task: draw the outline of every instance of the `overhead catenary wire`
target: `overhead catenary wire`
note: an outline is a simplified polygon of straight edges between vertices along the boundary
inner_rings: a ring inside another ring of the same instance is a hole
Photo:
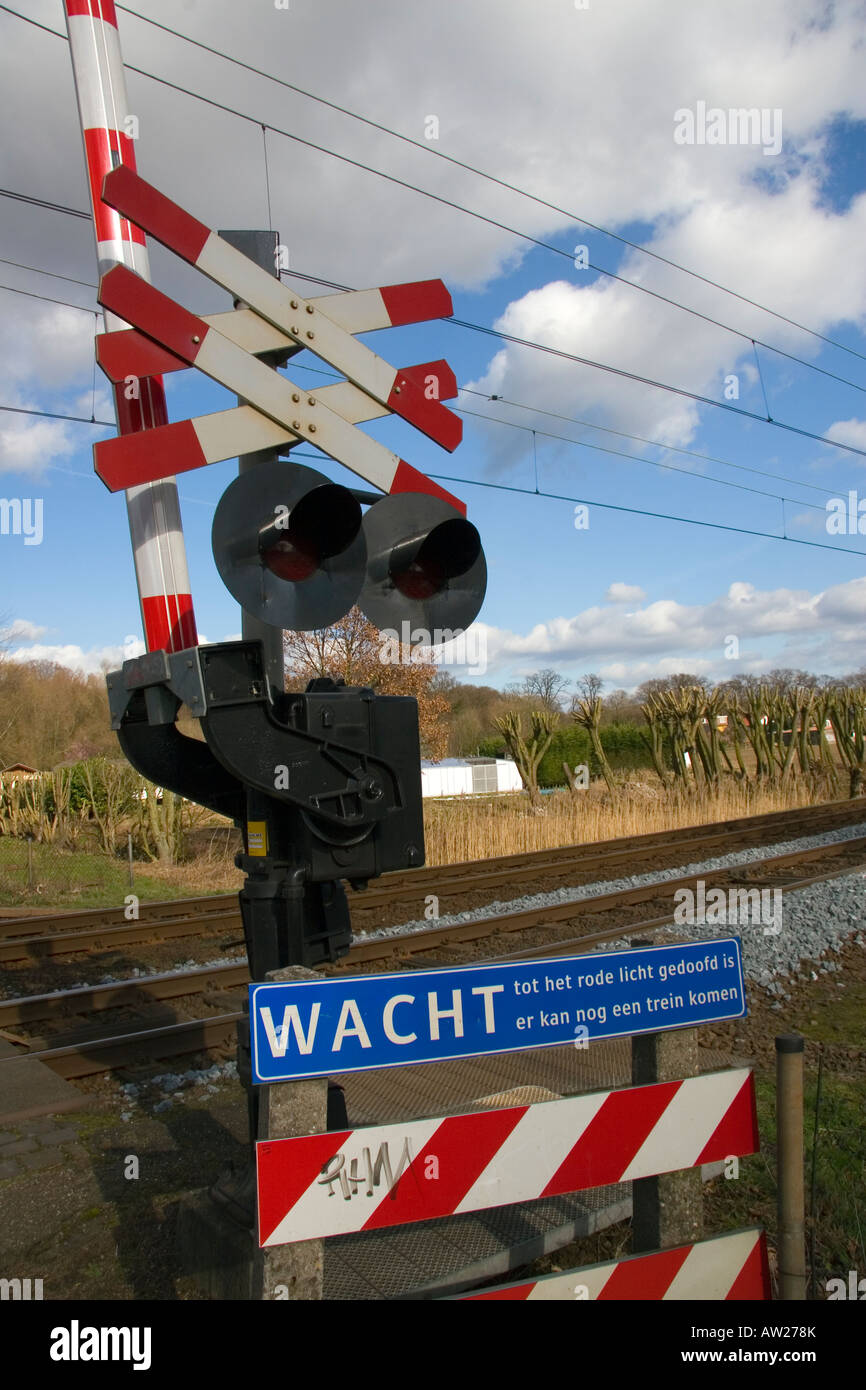
[[[763,416],[756,412],[666,383],[568,352],[562,349],[509,334],[503,330],[474,323],[451,316],[443,321],[468,330],[495,337],[511,343],[545,353],[676,395],[802,436],[836,449],[866,457],[866,450],[790,424],[769,415]],[[308,280],[340,290],[350,288],[312,276],[296,274],[295,278]],[[56,206],[55,211],[70,211]],[[6,190],[0,189],[0,196],[6,195]],[[69,305],[80,310],[83,306]],[[32,200],[41,204],[41,200]],[[25,291],[12,292],[29,293]]]
[[[763,422],[763,417],[742,408],[729,406],[722,402],[715,401],[711,398],[701,396],[696,393],[686,391],[682,388],[675,387],[668,384],[655,381],[653,379],[641,377],[635,374],[626,372],[621,369],[615,368],[605,364],[595,362],[590,359],[582,359],[573,354],[565,353],[561,350],[552,348],[548,345],[533,343],[527,340],[516,339],[504,334],[500,334],[495,330],[491,330],[479,325],[471,324],[456,320],[451,320],[459,326],[483,332],[493,333],[510,341],[520,343],[525,346],[548,352],[553,352],[558,355],[594,368],[613,372],[624,377],[641,382],[656,389],[661,389],[684,395],[699,402],[725,409],[731,409],[735,412]],[[856,449],[852,446],[842,445],[837,441],[826,438],[801,429],[795,426],[791,426],[782,421],[773,420],[767,408],[766,422],[780,428],[792,430],[795,432],[828,444],[834,447],[840,447],[850,452],[866,454],[866,451]],[[154,74],[148,73],[141,69],[133,68],[145,76],[174,87],[195,99],[204,101],[212,105],[218,106],[241,119],[249,121],[255,119],[242,112],[233,110],[198,94],[172,83],[167,83],[166,79],[159,78]],[[73,209],[64,209],[61,205],[50,203],[46,200],[26,197],[12,193],[12,197],[21,197],[25,201],[33,202],[40,206],[62,211],[69,211],[74,215],[88,217],[87,213],[81,213]],[[266,149],[266,133],[269,128],[275,133],[283,135],[287,138],[293,139],[300,138],[292,136],[290,132],[282,131],[263,122],[258,122],[262,130]],[[750,338],[739,330],[733,329],[715,320],[707,320],[728,331],[735,333],[751,342],[754,349],[756,340]],[[450,206],[457,207],[459,211],[465,212],[472,216],[477,216],[486,221],[491,221],[481,214],[477,214],[470,209],[465,209],[444,199],[437,199],[446,203]],[[565,442],[578,447],[600,448],[600,446],[589,445],[582,441],[571,440],[561,436],[550,436],[562,439]],[[824,372],[824,374],[833,376],[836,380],[860,390],[866,389],[833,374]],[[628,458],[635,458],[636,461],[649,463],[654,466],[665,467],[666,465],[653,460],[637,459],[635,455],[622,455]],[[399,183],[405,183],[401,180],[394,180],[392,176],[384,174],[377,170],[369,169],[369,172],[375,173]],[[412,185],[404,185],[425,196],[433,196],[438,198],[438,195],[429,195],[425,190],[416,188]],[[6,287],[15,292],[26,294],[31,294],[31,297],[47,299],[49,297],[36,295],[26,291],[19,291],[11,287]],[[736,487],[740,485],[725,482],[725,480],[706,478],[705,480]],[[666,300],[679,309],[685,309],[686,312],[695,312],[672,300]],[[549,249],[563,255],[571,255],[560,248],[547,245]],[[815,367],[812,363],[800,362],[806,368],[823,372],[823,369]],[[504,229],[520,236],[525,235],[513,229],[506,227],[502,224],[496,223],[495,225],[500,226]],[[323,148],[323,152],[343,160],[346,157],[338,155],[332,151]],[[684,469],[678,469],[674,471],[686,473],[690,476],[703,476]],[[94,312],[79,305],[68,305],[84,312]],[[761,344],[772,352],[777,350],[771,344]],[[790,357],[793,361],[802,361],[791,354],[781,354]],[[12,14],[18,14],[5,6],[0,7]],[[630,284],[634,288],[641,289],[645,287],[635,286],[628,280],[623,283]],[[693,522],[690,524],[702,524],[713,525],[713,523],[705,523]],[[777,495],[764,492],[760,495],[773,496]],[[757,492],[757,489],[742,488],[744,490]],[[57,31],[46,29],[46,32],[57,33]],[[349,160],[349,163],[357,164],[357,161]],[[609,450],[601,450],[605,452],[618,452]],[[643,513],[647,515],[657,515],[653,513]],[[826,547],[833,549],[838,549],[841,547]],[[64,303],[63,301],[55,300],[56,303]],[[703,314],[697,316],[707,318]],[[108,426],[111,422],[103,422]],[[539,246],[546,244],[538,242]],[[58,33],[57,37],[64,37]],[[598,504],[594,504],[603,506],[608,504]],[[301,141],[307,144],[312,142]],[[94,421],[88,422],[85,423],[97,423]],[[21,18],[27,18],[24,16],[17,16]],[[323,147],[313,146],[318,149]],[[513,427],[524,428],[516,425]],[[812,505],[810,504],[797,504],[801,505]],[[367,169],[367,166],[360,166]],[[37,26],[45,28],[47,26]],[[664,298],[664,296],[654,296]],[[671,517],[670,519],[679,519]],[[59,416],[56,418],[64,418]],[[531,238],[527,239],[536,240]]]
[[[597,501],[590,503],[583,499],[551,493],[537,489],[523,489],[469,479],[448,477],[447,475],[429,474],[434,478],[476,486],[494,488],[531,495],[595,506],[604,509],[620,510],[662,519],[718,529],[732,530],[751,535],[797,543],[816,545],[820,543],[802,541],[795,538],[727,526],[692,518],[685,518],[670,514],[658,513],[639,508],[627,508]],[[38,416],[112,428],[116,428],[116,422],[92,419],[68,414],[0,404],[0,411]],[[783,502],[787,500],[799,506],[809,507],[821,511],[816,505],[792,498],[786,499],[774,494],[698,474],[675,468],[672,471],[685,472],[690,476],[705,481],[733,487]],[[548,435],[544,432],[530,430],[534,434],[539,433],[544,437],[554,438],[575,446],[594,448],[639,462],[650,464],[654,461],[590,445],[582,445],[581,441],[575,441],[562,436]],[[866,553],[852,551],[844,547],[823,545],[822,547],[844,553]],[[527,428],[506,422],[495,422],[523,430]],[[315,454],[298,454],[297,457],[320,458]],[[672,467],[671,465],[657,464],[661,467]],[[474,412],[461,412],[469,415]],[[329,376],[334,374],[321,372]],[[311,371],[316,369],[306,368]]]
[[[546,344],[541,344],[507,333],[503,330],[476,324],[453,317],[443,321],[492,336],[516,345],[544,352],[578,364],[607,372],[622,378],[676,395],[762,423],[838,448],[866,457],[866,451],[780,420],[775,417],[762,415],[726,401],[719,401],[688,389],[671,385],[609,364],[603,364]]]
[[[471,394],[488,401],[498,401],[516,408],[593,429],[708,462],[785,482],[804,489],[817,491],[827,496],[834,495],[834,490],[825,488],[768,471],[737,463],[700,452],[619,430],[575,417],[565,415],[534,405],[525,404],[497,394],[493,395],[467,387],[460,387],[460,395]],[[287,273],[288,277],[315,284],[338,291],[349,292],[353,288],[333,281],[293,270]],[[483,332],[489,331],[478,325],[466,325]],[[836,447],[848,448],[837,441],[828,441]],[[301,365],[300,369],[313,371],[320,370]],[[321,372],[321,374],[337,377],[336,373]],[[461,407],[451,407],[459,412]],[[495,421],[496,417],[484,417]]]
[[[685,469],[657,460],[653,460],[625,452],[606,448],[602,446],[545,431],[541,431],[520,425],[516,422],[497,419],[495,416],[457,406],[451,406],[457,413],[476,418],[495,424],[520,430],[527,430],[533,434],[563,442],[576,447],[583,447],[675,472],[704,481],[735,488],[780,500],[778,494],[756,489]],[[835,495],[833,490],[819,488],[811,484],[799,483],[796,479],[784,478],[780,475],[766,473],[762,470],[750,469],[746,466],[732,463],[688,450],[675,450],[687,454],[692,454],[697,458],[752,472],[759,473],[788,482],[793,486],[813,489],[827,496]],[[78,422],[100,424],[116,427],[114,422],[93,420],[87,421],[85,417],[72,416],[57,412],[41,411],[3,405],[0,410],[32,414]],[[485,399],[496,399],[520,409],[531,410],[537,413],[567,420],[572,418],[537,408],[524,405],[518,402],[507,401],[502,397],[489,398],[478,392],[470,392]],[[342,380],[338,373],[301,364],[296,364],[297,368],[335,380]],[[620,431],[607,431],[606,427],[589,425],[589,427],[645,442],[654,443],[656,441],[644,441],[638,436],[625,435]],[[787,498],[796,505],[812,507],[818,510],[824,510],[816,505],[796,498]],[[657,444],[656,447],[675,447]],[[65,301],[51,301],[61,304]],[[575,421],[575,423],[590,423]],[[91,313],[95,311],[85,310]]]
[[[66,307],[93,315],[96,311],[92,308],[61,300],[55,297],[41,294],[16,287],[5,285],[0,285],[0,290],[32,298],[57,305],[62,307]]]
[[[683,524],[737,533],[749,536],[824,549],[847,555],[866,555],[865,551],[736,526],[625,506],[550,492],[537,487],[530,489],[455,476],[430,473],[431,478],[467,486],[472,486],[594,507]],[[32,415],[112,428],[116,428],[116,421],[89,420],[83,417],[0,404],[0,411]],[[298,457],[319,460],[319,454],[298,453]],[[783,502],[785,500],[773,494],[763,494]],[[801,506],[809,506],[814,504],[796,502]],[[197,502],[201,499],[187,498],[186,500]],[[578,441],[565,441],[574,444]]]
[[[766,539],[835,551],[843,554],[865,556],[866,551],[846,548],[825,543],[768,532],[758,531],[733,525],[707,521],[609,503],[567,495],[497,483],[431,472],[428,476],[436,480],[468,486],[508,492],[531,497],[537,496],[550,500],[563,501],[579,505],[598,508],[713,529]]]
[[[839,489],[827,488],[720,458],[611,428],[512,400],[498,395],[492,395],[462,386],[459,395],[471,394],[485,400],[500,402],[522,410],[572,423],[707,462],[785,482],[794,487],[816,491],[827,497],[835,497]],[[601,446],[521,425],[513,421],[503,420],[489,413],[471,411],[458,405],[451,404],[450,409],[459,414],[476,418],[491,423],[535,433],[578,447],[585,447],[673,471],[701,480],[739,488],[778,500],[783,500],[779,494],[751,488],[673,465]],[[338,373],[296,362],[294,370],[311,372],[335,380],[343,380]],[[796,505],[824,510],[826,509],[797,498],[787,498]],[[296,278],[311,279],[316,277],[300,276],[294,273]]]
[[[117,428],[116,421],[100,420],[64,413],[0,404],[0,411],[35,416],[91,425],[107,427],[113,429]]]
[[[573,262],[572,252],[509,225],[403,179],[269,123],[229,105],[127,62],[126,69],[221,111],[340,161],[457,211]],[[757,343],[765,349],[858,391],[866,392],[866,387],[841,376],[760,339],[689,306],[588,261],[587,267],[596,272],[743,339],[747,343]],[[56,37],[65,38],[60,32],[34,21],[5,5],[0,4],[0,9]],[[826,337],[825,341],[846,350],[844,346]]]
[[[682,395],[699,403],[728,411],[814,440],[834,448],[866,457],[866,450],[786,423],[774,417],[764,416],[733,405],[729,402],[722,402],[621,369],[573,354],[558,348],[507,334],[502,330],[451,317],[442,322],[486,335],[500,338],[520,346],[543,352],[633,380],[639,383],[674,394]],[[291,271],[290,277],[322,285],[340,291],[349,291],[350,287],[309,275]],[[796,480],[785,479],[797,485]],[[656,447],[669,447],[658,443]],[[520,407],[530,409],[535,407]]]
[[[565,443],[577,448],[584,448],[676,473],[701,481],[727,487],[780,501],[787,500],[797,505],[825,512],[827,508],[795,498],[784,499],[779,494],[751,487],[744,484],[703,474],[658,460],[647,459],[637,455],[541,430],[536,427],[524,426],[481,413],[456,407],[458,413],[506,427],[518,429],[531,434],[533,442],[532,446],[534,473],[537,483],[538,469],[537,464],[536,437],[546,438]]]
[[[0,189],[0,195],[10,199],[38,206],[43,208],[90,221],[90,214],[86,212],[50,200],[8,189]]]
[[[492,415],[470,411],[460,407],[453,407],[460,413],[494,423],[517,429],[529,429],[533,436],[533,450],[535,446],[536,433],[576,447],[583,447],[653,466],[719,485],[732,487],[758,495],[769,497],[782,502],[784,515],[784,500],[790,501],[796,505],[809,507],[818,510],[822,510],[816,505],[794,498],[784,499],[777,494],[716,478],[656,460],[644,459],[639,456],[593,444],[589,442],[578,440],[544,431],[536,431],[530,427],[522,426],[514,422],[498,420]],[[524,405],[523,403],[507,401],[500,396],[486,398],[500,400],[519,408],[577,423],[582,423],[591,428],[605,430],[604,426],[594,426],[586,422],[575,421],[570,417]],[[818,488],[810,484],[801,484],[795,479],[783,478],[779,475],[765,474],[788,482],[793,486],[808,487],[821,492],[828,496],[832,495],[831,490]],[[66,302],[46,296],[32,295],[35,297],[68,307],[77,308],[84,312],[94,312],[81,306],[71,305]],[[765,471],[751,469],[744,465],[737,465],[724,460],[712,460],[718,463],[752,472],[766,473]],[[50,412],[41,412],[52,418],[64,418],[87,423],[82,417],[65,416]],[[338,374],[310,367],[306,369],[338,380]],[[655,441],[648,441],[639,436],[624,436],[665,448],[669,446],[659,444]],[[703,455],[694,451],[681,451],[699,458],[709,460],[709,456]],[[0,289],[7,288],[17,293],[29,294],[31,292],[14,290],[13,287],[0,286]],[[316,278],[297,275],[296,278],[311,279]],[[472,393],[483,397],[483,393],[473,391]],[[35,411],[29,412],[23,410],[19,413],[41,413]],[[109,423],[94,420],[88,423]],[[2,407],[7,410],[14,410],[14,407]],[[625,432],[609,431],[617,435]],[[334,282],[326,282],[332,286]],[[535,466],[537,472],[537,458]]]
[[[536,195],[525,189],[432,146],[417,140],[381,123],[215,48],[122,4],[115,7],[127,14],[228,62],[391,137],[481,178],[574,221],[718,290],[853,356],[866,360],[866,355],[719,283],[708,277],[623,236]]]
[[[99,288],[95,282],[81,280],[74,277],[64,275],[42,268],[37,267],[0,257],[0,264],[5,264],[41,275],[59,279],[95,290]]]
[[[539,406],[525,404],[497,394],[493,395],[468,387],[460,387],[460,395],[472,395],[484,400],[499,402],[514,408],[581,426],[700,460],[784,482],[804,489],[816,491],[826,496],[835,495],[835,490],[808,483],[769,471],[738,463],[662,441],[656,440],[560,413]],[[482,418],[497,421],[497,416],[483,414]],[[451,407],[459,411],[461,407]]]

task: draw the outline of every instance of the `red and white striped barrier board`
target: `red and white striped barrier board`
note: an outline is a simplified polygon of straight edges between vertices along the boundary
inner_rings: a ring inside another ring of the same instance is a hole
[[[370,436],[357,429],[326,404],[324,392],[306,392],[122,266],[115,267],[100,281],[99,301],[186,362],[234,392],[296,439],[306,439],[385,492],[425,492],[440,496],[465,514],[466,506]],[[264,446],[261,435],[250,430],[250,439],[243,438],[243,425],[235,431],[231,451],[220,452],[219,431],[196,430],[196,422],[187,420],[149,432],[145,438],[124,437],[93,446],[96,473],[113,491],[156,475],[154,469],[173,475]],[[404,373],[399,380],[417,394],[416,382]],[[446,410],[435,401],[426,404]]]
[[[425,1220],[628,1181],[757,1151],[758,1137],[753,1078],[750,1070],[730,1070],[666,1083],[599,1092],[533,1105],[257,1143],[259,1244],[268,1246]]]
[[[308,349],[339,370],[358,387],[451,452],[462,438],[462,422],[437,401],[432,399],[329,316],[324,306],[327,300],[305,300],[141,178],[131,169],[120,167],[104,179],[102,199],[250,307],[300,347]],[[424,289],[416,285],[369,292],[380,297],[379,323],[384,316],[388,325],[452,313],[450,297],[440,281],[429,281]],[[201,350],[195,354],[195,364],[208,372]],[[148,334],[175,351],[159,332]],[[204,324],[204,334],[215,331]]]
[[[728,1234],[689,1245],[572,1270],[527,1282],[515,1282],[461,1297],[459,1301],[575,1301],[594,1300],[675,1301],[684,1300],[749,1301],[769,1300],[771,1291],[765,1234],[759,1228]]]

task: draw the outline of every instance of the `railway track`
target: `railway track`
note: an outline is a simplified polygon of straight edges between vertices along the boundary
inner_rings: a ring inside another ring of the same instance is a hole
[[[590,875],[597,879],[616,875],[626,864],[631,874],[644,866],[663,867],[706,856],[856,824],[866,818],[866,803],[848,800],[782,812],[604,842],[598,845],[534,852],[488,860],[482,869],[472,862],[388,875],[374,888],[350,896],[354,933],[405,920],[406,914],[422,917],[426,898],[433,893],[440,903],[450,898],[471,899],[469,906],[481,905],[481,899],[494,897],[501,888],[527,893],[535,883],[543,885],[538,891],[580,882]],[[235,894],[141,905],[137,920],[125,921],[122,908],[0,920],[0,964],[32,963],[155,942],[242,935],[242,926]]]
[[[607,941],[655,933],[673,922],[673,895],[681,888],[736,886],[749,888],[773,886],[789,892],[866,865],[865,836],[841,843],[792,852],[744,865],[709,871],[565,903],[492,914],[484,918],[356,942],[342,962],[321,969],[327,973],[413,967],[414,959],[436,953],[436,966],[464,963],[468,958],[510,960],[583,952]],[[147,1061],[233,1046],[242,1009],[223,1010],[232,990],[243,988],[249,980],[246,962],[233,963],[0,1002],[0,1032],[22,1046],[22,1054],[36,1057],[65,1078],[78,1078]],[[167,1001],[199,998],[221,1012],[204,1017],[147,1023],[145,1019],[120,1019],[105,1029],[74,1028],[74,1015],[133,1010]],[[53,1036],[23,1038],[7,1030],[44,1022],[60,1031]],[[531,944],[508,954],[498,948],[515,935],[535,937]],[[562,936],[563,926],[576,923],[584,930]],[[651,917],[634,917],[633,909],[655,909]],[[433,963],[425,958],[422,969]]]

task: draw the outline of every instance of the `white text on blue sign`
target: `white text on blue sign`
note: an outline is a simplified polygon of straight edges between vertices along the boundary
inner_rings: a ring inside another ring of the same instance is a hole
[[[465,968],[249,986],[253,1079],[261,1083],[561,1045],[583,1039],[619,1037],[742,1017],[746,1011],[739,938]]]

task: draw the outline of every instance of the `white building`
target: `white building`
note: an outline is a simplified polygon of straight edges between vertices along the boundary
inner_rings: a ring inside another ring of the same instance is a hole
[[[422,793],[424,797],[450,797],[520,791],[523,787],[516,764],[512,760],[476,757],[460,759],[452,758],[435,763],[428,760],[422,760]]]

